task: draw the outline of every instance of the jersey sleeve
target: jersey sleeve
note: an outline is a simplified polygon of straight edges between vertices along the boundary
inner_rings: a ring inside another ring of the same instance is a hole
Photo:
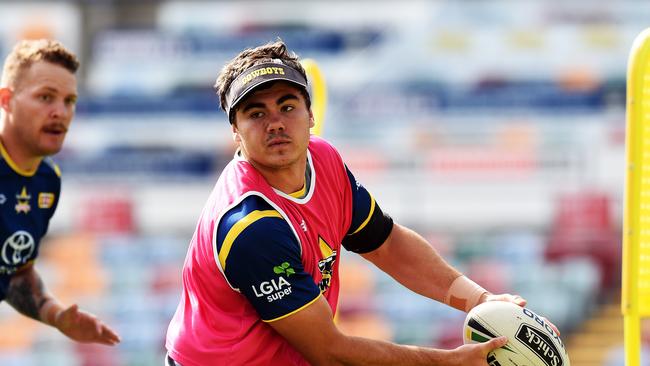
[[[350,227],[341,244],[348,250],[357,253],[368,253],[380,247],[388,237],[393,227],[393,221],[391,217],[383,212],[371,194],[358,182],[354,176],[346,166],[346,170],[352,191],[352,218]]]
[[[302,309],[317,299],[321,292],[311,275],[305,272],[302,263],[300,245],[290,226],[279,213],[259,196],[249,196],[238,205],[225,214],[219,223],[216,240],[219,260],[224,274],[231,286],[243,294],[258,312],[262,320],[268,322],[283,318]]]

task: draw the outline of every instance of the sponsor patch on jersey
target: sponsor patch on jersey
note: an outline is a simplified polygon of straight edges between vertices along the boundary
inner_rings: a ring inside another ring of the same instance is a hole
[[[28,231],[19,230],[6,239],[0,250],[0,258],[2,259],[2,263],[0,263],[0,274],[11,274],[15,272],[18,267],[26,263],[32,256],[36,247],[36,244],[34,239]]]
[[[267,281],[263,281],[257,286],[252,286],[253,291],[256,297],[265,297],[268,303],[279,300],[291,294],[292,290],[291,284],[283,276],[279,276],[278,278]],[[289,268],[284,268],[285,272],[289,276],[287,269],[293,271],[290,266]],[[275,268],[281,268],[280,266]]]
[[[284,262],[278,266],[274,266],[273,269],[274,273],[281,275],[282,274],[286,274],[288,278],[289,277],[294,274],[295,274],[295,270],[292,268],[288,262]]]
[[[55,199],[55,197],[54,193],[45,192],[41,192],[38,196],[38,207],[42,209],[48,209],[52,207],[54,203]]]

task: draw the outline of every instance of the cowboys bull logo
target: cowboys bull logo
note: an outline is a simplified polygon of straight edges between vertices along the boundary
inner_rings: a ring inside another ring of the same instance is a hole
[[[30,258],[35,249],[35,241],[29,232],[21,230],[19,230],[6,239],[1,250],[1,257],[5,264],[11,266],[18,266],[27,262]],[[3,265],[0,269],[8,270]]]
[[[333,268],[334,263],[336,259],[336,250],[333,255],[324,259],[320,261],[318,265],[320,270],[322,274],[322,279],[318,285],[322,294],[330,287]]]

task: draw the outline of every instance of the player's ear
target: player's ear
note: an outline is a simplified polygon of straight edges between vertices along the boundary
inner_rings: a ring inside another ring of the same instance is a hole
[[[237,143],[241,143],[241,138],[239,133],[235,122],[234,122],[230,124],[232,125],[231,126],[233,141],[235,141]]]
[[[2,87],[4,88],[0,88],[0,108],[6,112],[10,112],[10,102],[13,94],[11,89],[7,87]]]
[[[315,126],[315,123],[313,113],[311,109],[309,109],[309,127],[311,128]]]

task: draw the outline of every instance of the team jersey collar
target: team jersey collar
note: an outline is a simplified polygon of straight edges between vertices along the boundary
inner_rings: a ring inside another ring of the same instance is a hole
[[[311,153],[308,149],[307,151],[307,156],[306,179],[305,184],[302,189],[298,191],[291,194],[287,194],[281,191],[271,187],[276,194],[289,200],[298,203],[304,203],[308,202],[312,195],[314,190],[316,178],[315,171],[312,160]],[[235,161],[246,161],[246,159],[242,156],[240,148],[238,148],[235,153],[234,158]]]
[[[302,189],[297,192],[291,194],[287,194],[283,192],[272,187],[272,188],[276,194],[291,201],[298,203],[303,204],[309,201],[312,197],[315,185],[316,177],[311,155],[311,153],[308,149],[307,154],[306,180],[305,184]]]
[[[22,169],[15,163],[6,150],[1,140],[0,141],[0,154],[6,162],[10,168],[18,174],[22,176],[28,177],[32,177],[37,171],[40,164],[33,170],[26,170]]]

